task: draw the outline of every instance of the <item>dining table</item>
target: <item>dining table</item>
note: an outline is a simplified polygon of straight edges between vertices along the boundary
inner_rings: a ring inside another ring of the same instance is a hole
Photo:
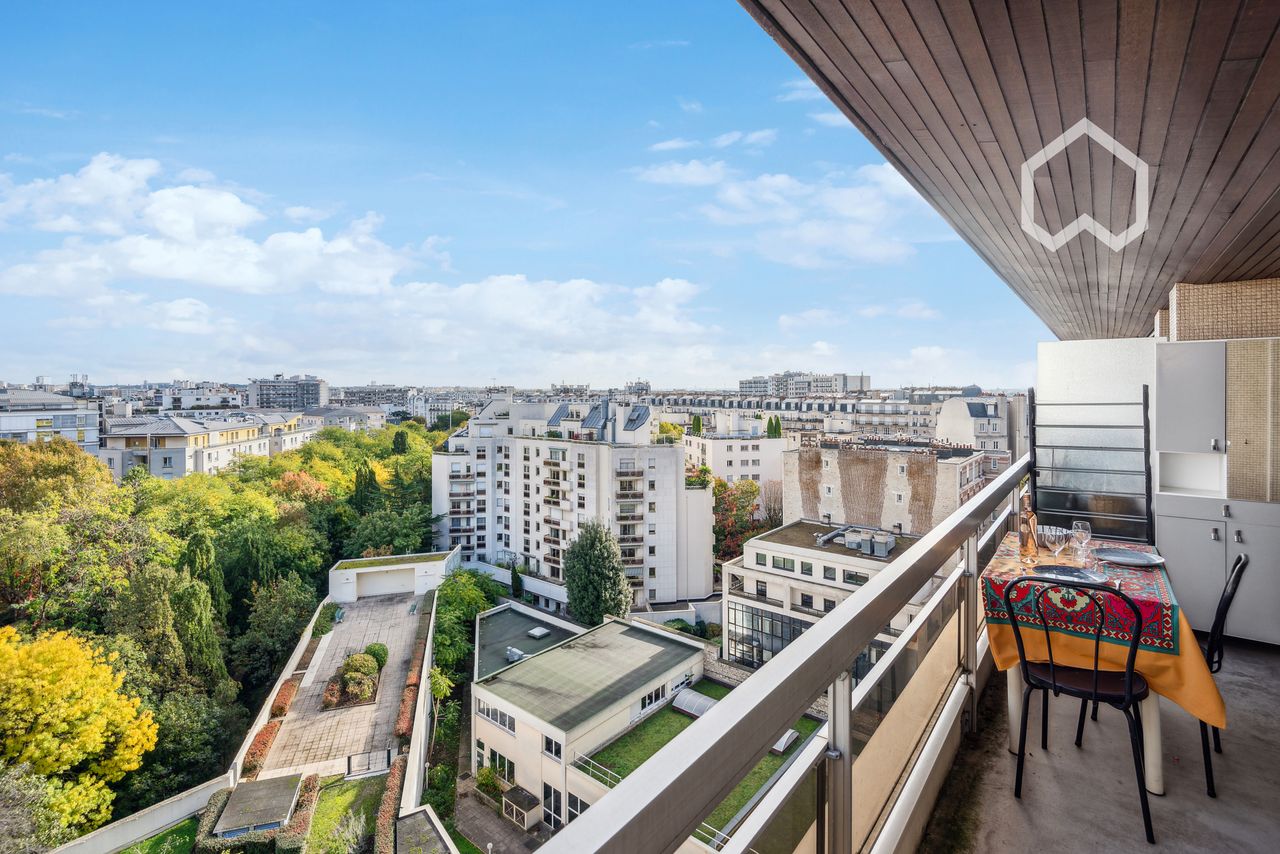
[[[1152,794],[1164,795],[1160,707],[1162,696],[1210,726],[1226,729],[1226,707],[1188,620],[1178,604],[1164,565],[1139,568],[1092,558],[1093,549],[1118,548],[1158,555],[1153,545],[1095,539],[1083,551],[1069,546],[1056,557],[1042,548],[1036,566],[1020,562],[1017,532],[1011,532],[1004,537],[981,575],[981,586],[990,650],[997,668],[1007,672],[1007,703],[1010,722],[1021,719],[1024,687],[1012,622],[1018,623],[1028,659],[1047,662],[1045,632],[1028,594],[1015,601],[1010,615],[1004,599],[1005,587],[1012,581],[1056,565],[1091,569],[1101,583],[1122,591],[1134,601],[1144,619],[1134,667],[1150,685],[1150,695],[1141,703],[1146,787]],[[1055,610],[1049,626],[1054,661],[1058,664],[1093,669],[1097,614],[1084,606],[1076,613]],[[1129,632],[1109,621],[1104,624],[1099,651],[1099,668],[1106,670],[1124,670],[1129,647]],[[1017,727],[1009,725],[1009,750],[1017,752]]]

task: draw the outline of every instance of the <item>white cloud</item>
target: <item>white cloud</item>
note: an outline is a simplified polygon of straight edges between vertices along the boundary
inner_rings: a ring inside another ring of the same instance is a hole
[[[694,159],[686,162],[671,161],[650,167],[634,170],[639,180],[654,184],[693,186],[710,186],[721,182],[728,176],[727,164],[718,160],[713,161]]]
[[[451,254],[443,248],[450,242],[450,238],[438,235],[431,235],[426,238],[419,247],[419,254],[424,258],[435,263],[442,272],[454,272]]]
[[[819,124],[830,127],[852,127],[847,118],[841,113],[837,111],[823,111],[825,112],[810,113],[809,117]]]
[[[715,137],[711,140],[711,144],[715,147],[719,148],[723,148],[731,145],[743,138],[743,132],[734,130]]]
[[[807,77],[795,80],[789,81],[783,85],[783,92],[776,96],[775,100],[782,102],[807,101],[821,100],[824,96],[820,89]]]
[[[857,309],[857,314],[865,318],[874,318],[884,316],[892,316],[904,319],[915,320],[929,320],[936,319],[941,315],[938,311],[921,300],[912,299],[901,302],[895,305],[873,304],[862,306]]]
[[[182,170],[176,175],[176,179],[181,182],[197,184],[206,183],[212,183],[217,178],[213,173],[207,170],[198,168],[188,168]]]
[[[700,101],[692,99],[679,98],[677,99],[680,109],[685,112],[697,114],[704,112],[704,107]]]
[[[290,221],[301,223],[315,223],[324,221],[333,215],[332,211],[308,206],[297,205],[284,208],[284,214]]]
[[[761,147],[770,145],[777,140],[778,132],[776,129],[762,129],[745,134],[743,141],[744,145],[751,147]]]
[[[695,147],[701,144],[697,141],[678,137],[655,143],[649,146],[649,151],[663,151],[678,150]]]
[[[812,308],[797,313],[780,315],[777,322],[780,329],[784,332],[788,332],[841,324],[845,321],[841,316],[828,309]]]

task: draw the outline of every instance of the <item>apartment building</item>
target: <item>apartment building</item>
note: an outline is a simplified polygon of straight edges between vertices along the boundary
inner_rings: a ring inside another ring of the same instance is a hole
[[[710,469],[712,476],[731,483],[747,479],[758,484],[783,480],[782,456],[789,442],[784,438],[768,438],[760,434],[740,431],[724,433],[704,433],[698,436],[688,435],[683,436],[686,470],[695,470],[704,466]]]
[[[101,435],[101,447],[94,452],[118,480],[139,465],[156,477],[176,479],[195,472],[213,474],[227,467],[243,456],[271,456],[298,448],[315,435],[319,428],[302,422],[302,415],[294,413],[245,413],[229,416],[201,419],[170,415],[107,419],[107,431]]]
[[[516,563],[537,575],[562,584],[564,552],[587,520],[605,521],[616,534],[638,606],[704,597],[712,593],[712,497],[710,489],[686,486],[683,446],[650,442],[656,426],[650,406],[633,402],[560,403],[516,401],[509,390],[497,394],[433,456],[433,504],[444,516],[438,530],[440,541],[460,548],[465,561]]]
[[[99,446],[99,412],[88,401],[50,392],[21,388],[0,388],[0,438],[25,443],[44,441],[59,436],[75,443],[88,452],[94,452]]]
[[[724,564],[725,594],[722,600],[722,657],[755,670],[852,594],[919,538],[901,532],[869,527],[827,524],[801,519],[752,538],[744,544],[743,555]],[[859,657],[854,675],[864,675],[919,609],[909,607],[900,612],[881,633],[882,637]],[[930,583],[912,602],[922,604],[935,587]]]
[[[783,453],[783,520],[818,519],[828,523],[859,525],[921,535],[935,526],[981,489],[992,464],[988,454],[965,447],[940,446],[925,442],[897,442],[806,440],[805,446]]]
[[[610,618],[589,631],[512,602],[478,615],[475,674],[472,689],[471,731],[473,739],[471,774],[490,766],[507,785],[502,798],[503,816],[527,830],[540,822],[554,831],[576,819],[609,790],[580,767],[591,754],[665,706],[678,691],[700,680],[703,672],[703,646],[696,641],[659,628]]]
[[[788,397],[805,396],[812,394],[844,394],[861,392],[870,389],[870,377],[864,374],[831,373],[827,374],[787,371],[767,376],[756,376],[739,381],[739,393],[752,395]]]
[[[375,407],[387,412],[408,411],[410,398],[417,394],[417,389],[406,386],[370,383],[366,385],[335,387],[330,390],[330,403],[335,406],[348,407]]]
[[[330,393],[327,381],[311,375],[296,375],[288,378],[281,374],[276,374],[272,378],[256,379],[250,381],[247,394],[247,407],[252,408],[298,411],[330,405]]]
[[[367,431],[379,429],[386,424],[387,413],[381,408],[374,406],[341,406],[331,405],[308,410],[302,414],[301,423],[317,429],[325,427],[337,427],[350,431]]]
[[[183,381],[176,381],[170,385],[154,389],[152,403],[159,411],[214,410],[240,409],[246,405],[246,392],[225,385],[209,383],[195,383]]]

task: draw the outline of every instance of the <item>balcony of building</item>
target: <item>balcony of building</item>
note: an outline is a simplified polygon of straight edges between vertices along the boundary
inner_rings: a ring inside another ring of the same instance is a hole
[[[644,536],[639,534],[621,534],[616,537],[619,544],[624,546],[629,545],[642,545],[644,542]]]
[[[618,522],[627,523],[642,522],[644,519],[644,513],[629,513],[619,512],[615,517]]]
[[[542,562],[546,565],[557,569],[562,568],[562,562],[559,556],[551,554],[547,554],[542,556]]]
[[[455,517],[470,516],[474,514],[474,510],[469,507],[463,507],[455,508],[451,507],[448,512],[449,517]]]
[[[637,466],[632,465],[620,466],[615,471],[615,476],[621,480],[634,479],[641,479],[644,475],[644,471]]]
[[[641,490],[620,490],[615,493],[615,498],[620,501],[637,500],[643,499],[645,493]]]
[[[549,489],[562,490],[567,490],[571,488],[572,484],[571,480],[551,477],[544,477],[542,481],[543,485]]]
[[[556,470],[560,470],[568,466],[567,462],[548,458],[542,461],[542,465],[546,468]]]
[[[624,567],[642,567],[645,561],[643,555],[627,555],[623,554],[621,561]]]

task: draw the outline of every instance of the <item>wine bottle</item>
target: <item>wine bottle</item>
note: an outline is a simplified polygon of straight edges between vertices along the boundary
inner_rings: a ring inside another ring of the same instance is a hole
[[[1018,519],[1018,532],[1019,554],[1020,559],[1023,563],[1032,564],[1038,562],[1037,525],[1037,518],[1031,506],[1031,498],[1030,494],[1023,494],[1021,501],[1022,506]]]

